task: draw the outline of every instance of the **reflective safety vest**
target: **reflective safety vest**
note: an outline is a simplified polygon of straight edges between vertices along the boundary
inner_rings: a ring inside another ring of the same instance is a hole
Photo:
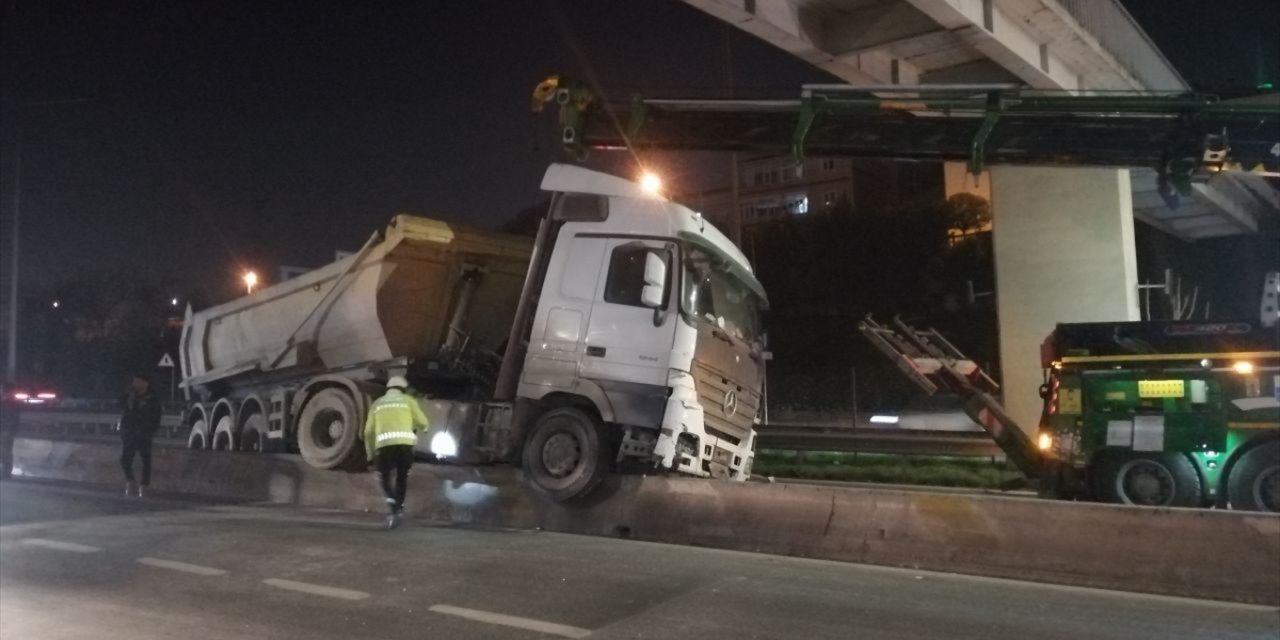
[[[414,446],[417,441],[417,434],[428,429],[428,422],[416,399],[398,389],[388,389],[385,395],[374,402],[369,410],[363,434],[367,457],[372,458],[377,449],[394,445],[405,445]]]

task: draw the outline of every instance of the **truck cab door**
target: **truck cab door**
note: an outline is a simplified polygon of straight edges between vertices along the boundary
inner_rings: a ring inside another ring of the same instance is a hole
[[[674,243],[647,239],[609,238],[605,247],[603,265],[589,319],[584,354],[579,370],[580,377],[606,384],[611,382],[666,386],[678,318],[675,307],[678,302],[676,287],[676,252]]]

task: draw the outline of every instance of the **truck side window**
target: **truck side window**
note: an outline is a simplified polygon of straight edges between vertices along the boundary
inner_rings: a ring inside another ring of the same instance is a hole
[[[641,296],[644,285],[644,276],[646,256],[653,249],[640,243],[631,243],[615,247],[610,258],[604,295],[605,302],[631,306],[642,307]]]

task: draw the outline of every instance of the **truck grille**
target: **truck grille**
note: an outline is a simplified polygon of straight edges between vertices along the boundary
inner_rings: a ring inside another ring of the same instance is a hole
[[[704,411],[704,421],[707,432],[714,436],[736,445],[748,440],[760,402],[760,397],[754,390],[744,387],[704,363],[694,362],[694,376],[700,403]],[[730,415],[726,410],[725,401],[732,390],[732,398],[736,399],[736,410]]]

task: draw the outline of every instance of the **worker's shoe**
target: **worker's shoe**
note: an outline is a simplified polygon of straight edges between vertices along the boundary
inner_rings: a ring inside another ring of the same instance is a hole
[[[126,497],[130,497],[136,495],[138,491],[138,487],[135,482],[130,481],[125,484],[124,494]]]
[[[396,528],[400,525],[401,521],[401,517],[399,513],[394,513],[387,516],[386,521],[386,529],[391,530]]]
[[[146,490],[146,485],[139,485],[136,490],[136,496],[140,498],[144,497]]]

